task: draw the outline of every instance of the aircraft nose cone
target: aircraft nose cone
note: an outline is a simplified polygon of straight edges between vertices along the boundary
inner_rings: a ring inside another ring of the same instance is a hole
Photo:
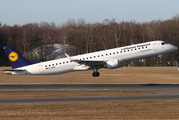
[[[178,49],[175,45],[174,48],[176,51]]]
[[[176,46],[172,45],[170,45],[170,49],[173,51],[176,51],[178,48]]]

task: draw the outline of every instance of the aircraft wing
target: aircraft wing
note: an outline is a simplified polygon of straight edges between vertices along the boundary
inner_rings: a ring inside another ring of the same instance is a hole
[[[96,60],[71,60],[72,62],[76,62],[80,64],[84,64],[88,66],[98,66],[103,65],[107,62],[106,61]]]
[[[78,64],[83,64],[87,66],[91,66],[89,67],[94,66],[100,66],[105,64],[107,62],[104,60],[80,60],[71,58],[70,56],[65,53],[65,54],[70,61],[80,63]]]

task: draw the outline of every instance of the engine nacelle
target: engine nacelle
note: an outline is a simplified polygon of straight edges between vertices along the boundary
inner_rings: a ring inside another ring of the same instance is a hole
[[[121,64],[120,61],[117,59],[113,60],[108,61],[104,67],[109,69],[113,69],[118,68],[123,66],[122,62]]]

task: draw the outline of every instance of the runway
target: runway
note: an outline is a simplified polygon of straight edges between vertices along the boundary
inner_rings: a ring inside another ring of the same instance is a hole
[[[111,96],[98,96],[78,97],[65,97],[45,98],[30,98],[4,99],[0,99],[0,104],[21,103],[48,103],[69,102],[91,102],[112,101],[141,101],[162,100],[179,100],[179,84],[1,84],[0,87],[0,91],[58,91],[87,90],[115,90],[132,91],[136,91],[149,92],[154,94],[144,95],[131,95]]]

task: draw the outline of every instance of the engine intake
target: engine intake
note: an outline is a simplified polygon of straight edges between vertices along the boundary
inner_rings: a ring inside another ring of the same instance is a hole
[[[109,69],[113,69],[118,68],[123,66],[122,62],[121,64],[120,61],[117,59],[113,60],[108,61],[104,67]]]

